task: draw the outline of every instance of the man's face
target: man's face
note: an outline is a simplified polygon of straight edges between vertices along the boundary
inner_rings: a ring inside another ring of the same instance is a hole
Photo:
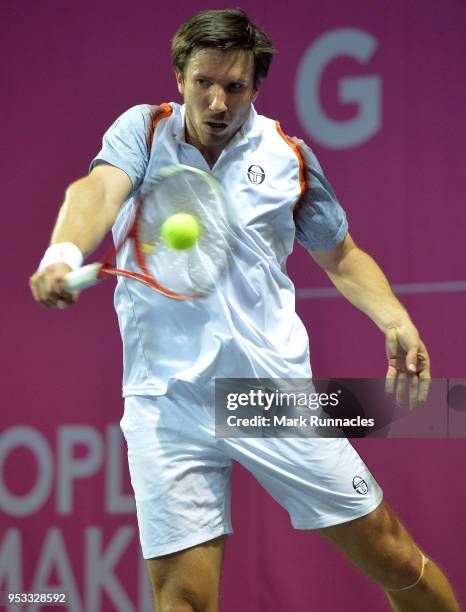
[[[254,64],[252,52],[237,50],[225,51],[207,48],[193,51],[189,57],[183,74],[176,73],[179,92],[183,95],[186,108],[186,140],[200,150],[209,163],[214,164],[224,147],[245,122],[249,114],[251,104],[256,97],[258,91],[254,89]]]

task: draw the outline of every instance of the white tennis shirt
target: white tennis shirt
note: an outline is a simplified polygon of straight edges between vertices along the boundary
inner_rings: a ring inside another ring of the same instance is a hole
[[[184,107],[171,102],[172,114],[157,123],[151,147],[146,143],[154,112],[150,105],[136,106],[124,113],[104,135],[102,148],[91,164],[108,163],[126,172],[133,183],[133,192],[123,206],[113,228],[114,239],[118,243],[127,231],[134,208],[133,195],[144,179],[167,164],[182,163],[208,171],[222,184],[235,211],[238,231],[241,239],[228,273],[222,280],[217,291],[203,299],[183,302],[164,297],[135,280],[119,277],[115,293],[115,303],[124,349],[123,395],[164,395],[177,380],[209,384],[215,378],[309,378],[311,373],[307,332],[295,311],[295,291],[285,266],[296,237],[307,249],[328,251],[342,241],[348,229],[346,217],[312,152],[306,148],[308,168],[306,175],[308,188],[294,216],[293,211],[301,195],[299,160],[295,152],[280,132],[275,121],[257,114],[253,106],[247,121],[224,150],[213,168],[209,167],[199,150],[186,142],[184,134]],[[128,242],[118,255],[118,267],[136,269]]]

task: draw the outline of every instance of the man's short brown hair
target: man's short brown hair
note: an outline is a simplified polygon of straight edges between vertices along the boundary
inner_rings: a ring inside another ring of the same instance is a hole
[[[254,88],[258,89],[260,83],[267,75],[273,56],[276,52],[272,42],[265,32],[252,23],[247,14],[239,9],[228,9],[224,10],[210,10],[201,12],[183,23],[176,33],[172,41],[172,57],[173,67],[182,74],[189,56],[194,49],[213,48],[225,51],[232,50],[247,50],[253,52],[254,62]]]

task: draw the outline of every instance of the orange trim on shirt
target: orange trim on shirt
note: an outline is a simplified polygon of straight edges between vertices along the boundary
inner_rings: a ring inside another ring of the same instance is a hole
[[[157,107],[162,111],[157,110],[157,113],[153,119],[150,126],[150,130],[148,135],[147,142],[149,153],[152,145],[155,130],[158,124],[161,119],[169,117],[173,112],[172,107],[167,103],[163,103]]]
[[[279,122],[276,120],[276,128],[279,134],[292,149],[298,160],[299,170],[300,196],[297,201],[294,208],[294,212],[295,214],[300,205],[304,195],[307,189],[307,182],[305,174],[304,161],[301,152],[299,148],[282,130]]]

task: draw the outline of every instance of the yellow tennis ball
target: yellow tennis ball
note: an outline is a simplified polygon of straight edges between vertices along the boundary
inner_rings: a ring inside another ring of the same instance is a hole
[[[201,232],[201,227],[199,222],[194,215],[186,213],[177,213],[167,218],[161,226],[161,236],[165,243],[171,248],[177,250],[185,250],[193,246],[199,239]]]

